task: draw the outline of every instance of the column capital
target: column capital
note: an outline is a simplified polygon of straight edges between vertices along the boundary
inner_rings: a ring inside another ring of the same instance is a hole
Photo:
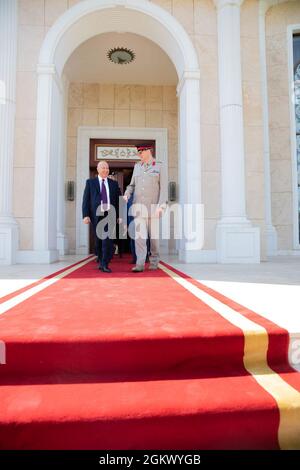
[[[259,14],[263,16],[265,16],[269,8],[279,3],[282,3],[287,0],[260,0],[259,3]]]
[[[54,64],[37,64],[37,74],[40,75],[44,74],[49,75],[56,75],[57,73],[56,68]]]
[[[244,0],[214,0],[214,1],[216,8],[220,10],[222,8],[226,6],[233,6],[240,7],[242,4]]]
[[[54,64],[38,64],[37,67],[37,75],[42,78],[45,77],[52,77],[55,81],[57,85],[60,92],[63,93],[63,83],[57,72],[57,70]]]

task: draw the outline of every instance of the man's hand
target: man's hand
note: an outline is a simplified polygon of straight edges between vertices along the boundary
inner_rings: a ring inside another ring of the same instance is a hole
[[[123,195],[123,199],[127,204],[128,200],[128,196],[127,195]]]
[[[83,223],[86,224],[90,224],[91,222],[91,221],[90,217],[86,217],[83,219]]]
[[[118,218],[117,221],[118,224],[122,224],[123,221],[122,218]]]
[[[159,218],[163,215],[163,209],[160,207],[159,206],[156,210],[156,214],[155,212],[156,217],[160,217]]]

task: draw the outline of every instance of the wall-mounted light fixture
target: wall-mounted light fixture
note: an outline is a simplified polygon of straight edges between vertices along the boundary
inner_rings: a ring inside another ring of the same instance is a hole
[[[176,182],[172,181],[170,181],[168,187],[168,197],[169,201],[173,202],[176,201],[177,196],[176,192]]]
[[[69,201],[74,201],[75,197],[75,182],[73,181],[67,181],[66,186],[66,200]]]

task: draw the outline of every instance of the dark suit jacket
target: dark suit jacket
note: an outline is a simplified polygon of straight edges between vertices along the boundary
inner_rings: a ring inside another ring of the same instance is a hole
[[[83,218],[90,217],[92,223],[95,224],[97,221],[96,211],[101,202],[100,193],[100,188],[99,181],[98,177],[87,179],[83,196],[82,209],[82,214]],[[109,190],[110,204],[115,207],[116,214],[116,218],[120,217],[119,216],[119,197],[121,194],[120,189],[117,182],[109,178],[108,179]]]

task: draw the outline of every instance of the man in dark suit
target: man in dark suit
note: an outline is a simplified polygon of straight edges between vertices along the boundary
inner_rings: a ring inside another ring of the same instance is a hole
[[[96,236],[102,245],[101,255],[99,269],[110,274],[111,270],[108,265],[113,255],[113,245],[114,233],[119,214],[119,198],[121,194],[120,189],[117,182],[108,177],[109,173],[109,167],[107,161],[100,161],[97,166],[98,176],[95,178],[91,178],[86,181],[86,185],[83,196],[82,208],[83,222],[86,224],[92,223]]]

